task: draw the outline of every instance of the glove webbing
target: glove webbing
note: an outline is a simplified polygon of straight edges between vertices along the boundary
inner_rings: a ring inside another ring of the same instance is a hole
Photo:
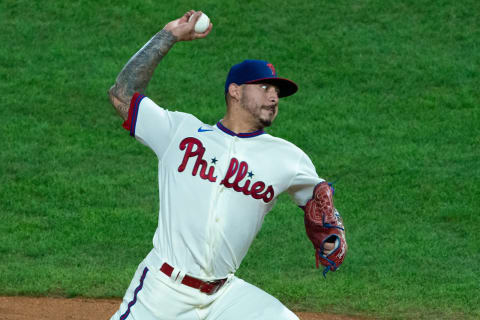
[[[330,263],[330,266],[326,266],[322,274],[323,274],[324,278],[326,278],[326,274],[331,270],[335,270],[338,268],[335,263],[331,260],[319,250],[316,250],[315,252],[316,264],[316,268],[319,268],[319,261],[321,256],[322,258]],[[337,247],[334,251],[338,249]]]
[[[320,257],[327,261],[330,265],[325,267],[324,272],[323,270],[323,275],[326,279],[326,274],[331,270],[335,270],[338,268],[336,264],[325,255],[324,255],[322,250],[318,249],[316,251],[315,249],[316,267],[318,270],[320,262]],[[335,226],[325,222],[325,215],[323,215],[322,218],[322,225],[326,228],[336,228],[340,230],[344,230],[344,228],[337,226]],[[332,235],[328,238],[323,241],[322,245],[322,249],[324,247],[324,243],[330,238],[333,236],[338,239],[335,241],[339,240],[337,235]],[[337,248],[332,249],[329,255],[333,254],[335,252],[339,249],[339,246],[335,247]],[[330,187],[333,189],[333,186]]]

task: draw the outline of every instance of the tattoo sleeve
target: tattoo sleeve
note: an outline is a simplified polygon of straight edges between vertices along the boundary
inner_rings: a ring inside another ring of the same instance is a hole
[[[110,101],[124,121],[128,116],[129,105],[132,97],[135,92],[144,93],[153,75],[154,71],[158,64],[177,40],[175,36],[170,32],[165,30],[161,30],[146,43],[127,63],[118,75],[115,83],[109,90]]]

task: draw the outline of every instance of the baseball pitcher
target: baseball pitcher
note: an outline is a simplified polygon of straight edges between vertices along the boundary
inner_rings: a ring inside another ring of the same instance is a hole
[[[170,22],[154,36],[127,62],[109,91],[110,101],[124,121],[123,126],[134,138],[153,150],[158,158],[159,199],[160,205],[157,228],[153,238],[153,249],[140,264],[118,310],[111,318],[117,320],[133,319],[148,320],[171,319],[299,319],[274,297],[234,275],[261,227],[265,216],[271,210],[280,193],[288,192],[292,198],[305,212],[304,218],[307,234],[314,246],[317,262],[325,265],[325,271],[335,271],[343,261],[347,248],[342,221],[333,204],[333,190],[323,179],[319,178],[309,157],[293,144],[264,132],[277,116],[279,100],[297,92],[297,84],[287,79],[278,77],[273,64],[262,60],[246,60],[233,66],[227,76],[225,84],[226,115],[214,125],[206,124],[190,114],[164,109],[143,94],[157,66],[176,42],[206,38],[212,30],[212,23],[204,33],[196,33],[194,27],[202,13],[191,10],[180,18]]]

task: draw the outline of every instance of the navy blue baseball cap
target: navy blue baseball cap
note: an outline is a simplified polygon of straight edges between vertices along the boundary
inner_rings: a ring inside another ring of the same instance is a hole
[[[287,97],[293,94],[298,90],[298,86],[292,81],[288,79],[278,77],[274,67],[271,63],[261,60],[245,60],[242,62],[233,66],[232,66],[227,77],[225,85],[225,93],[227,93],[230,84],[235,83],[239,85],[245,84],[264,83],[272,84],[278,87],[280,91],[279,94],[279,98]]]

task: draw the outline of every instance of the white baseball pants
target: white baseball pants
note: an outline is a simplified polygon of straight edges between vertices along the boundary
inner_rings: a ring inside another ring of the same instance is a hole
[[[226,283],[214,294],[208,295],[170,278],[156,267],[149,264],[147,258],[139,266],[124,297],[119,309],[111,318],[112,320],[224,320],[273,319],[277,320],[288,319],[299,319],[296,315],[288,309],[277,299],[260,289],[234,276],[230,277]]]

